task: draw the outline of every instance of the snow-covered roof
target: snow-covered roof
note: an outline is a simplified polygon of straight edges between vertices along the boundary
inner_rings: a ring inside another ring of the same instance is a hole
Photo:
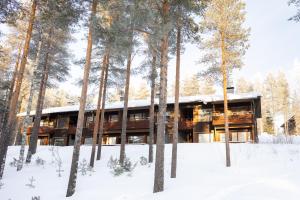
[[[184,103],[201,102],[205,103],[223,101],[223,95],[219,95],[217,94],[215,95],[208,95],[194,96],[190,96],[180,97],[179,100],[180,103]],[[43,114],[58,113],[75,112],[79,110],[79,105],[71,105],[69,106],[57,107],[47,108],[42,111]],[[243,93],[239,94],[228,94],[228,100],[240,100],[255,99],[261,96],[260,94],[256,93]],[[142,100],[129,100],[128,105],[129,108],[134,108],[145,107],[150,106],[150,99],[146,99]],[[122,101],[118,101],[120,102],[107,103],[105,107],[108,110],[118,109],[123,108],[124,102]],[[89,111],[96,110],[96,105],[90,105],[86,107],[86,111]],[[169,97],[167,100],[167,104],[174,104],[175,100],[174,97]],[[18,116],[24,116],[26,115],[25,111],[24,113],[19,113]],[[159,101],[156,97],[155,102],[155,104],[158,105]],[[36,111],[32,111],[31,110],[30,115],[34,115]]]

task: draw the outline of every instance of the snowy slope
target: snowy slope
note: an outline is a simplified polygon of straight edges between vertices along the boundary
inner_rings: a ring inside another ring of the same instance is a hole
[[[58,177],[57,167],[53,162],[52,153],[47,146],[39,147],[33,161],[38,157],[46,160],[45,167],[37,166],[34,162],[26,167],[20,172],[16,172],[16,169],[7,163],[0,196],[0,200],[31,200],[31,196],[40,196],[42,200],[60,200],[64,199],[77,200],[161,200],[169,199],[176,200],[202,200],[253,200],[295,200],[300,198],[300,145],[264,144],[232,144],[232,168],[226,168],[224,158],[224,144],[216,143],[212,144],[178,144],[178,179],[169,179],[170,173],[170,160],[171,145],[166,145],[165,191],[157,194],[152,194],[154,165],[148,166],[138,165],[131,176],[125,175],[114,177],[107,166],[110,156],[118,157],[119,146],[104,146],[102,161],[96,162],[95,171],[85,176],[78,174],[77,191],[73,197],[65,198],[72,151],[72,147],[58,147],[58,151],[63,161],[63,168],[62,177]],[[126,145],[127,155],[134,161],[139,161],[140,156],[147,156],[148,149],[147,145]],[[84,157],[89,161],[91,146],[82,146],[81,151],[81,161]],[[8,155],[9,162],[18,155],[19,147],[10,147]],[[35,188],[30,188],[26,185],[32,176],[37,180],[34,182]]]

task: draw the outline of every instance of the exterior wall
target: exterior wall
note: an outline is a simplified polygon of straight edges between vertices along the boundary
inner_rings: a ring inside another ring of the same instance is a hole
[[[180,104],[179,133],[179,142],[191,142],[195,143],[202,142],[223,142],[224,124],[224,119],[222,113],[223,104],[221,102],[215,103],[208,103],[204,104],[199,102],[197,103],[190,103]],[[253,100],[246,102],[241,102],[229,103],[229,107],[230,113],[229,118],[230,138],[232,142],[249,142],[256,141],[258,132],[256,120],[259,115],[257,106]],[[61,145],[74,145],[77,120],[77,112],[69,113],[55,113],[46,115],[42,117],[43,126],[40,127],[39,138],[42,144]],[[128,111],[127,138],[127,143],[147,143],[149,131],[149,116],[148,108],[135,108]],[[108,144],[120,143],[121,125],[122,109],[106,111],[105,116],[103,143]],[[86,113],[85,124],[83,131],[82,143],[91,144],[92,131],[94,126],[95,111]],[[166,132],[166,143],[172,143],[173,125],[173,105],[168,105],[167,111]],[[28,130],[30,135],[31,128]],[[155,140],[156,142],[156,133]]]

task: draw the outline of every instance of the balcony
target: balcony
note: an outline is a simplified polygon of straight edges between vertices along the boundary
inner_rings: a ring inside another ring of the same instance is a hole
[[[54,132],[54,128],[53,127],[45,126],[40,126],[39,131],[38,135],[39,133],[39,135],[52,134]],[[33,127],[31,126],[27,128],[27,133],[29,136],[32,132]]]
[[[127,124],[127,130],[134,130],[145,129],[149,129],[149,120],[143,120],[129,121],[128,119]],[[104,130],[108,131],[113,130],[121,130],[122,128],[122,122],[118,121],[116,122],[105,122],[104,125]],[[94,125],[94,123],[90,123],[89,126],[90,129],[93,129]]]
[[[228,116],[229,124],[249,124],[253,123],[253,114],[250,112],[246,112],[248,113],[239,113],[229,114]],[[223,114],[218,113],[214,113],[212,118],[213,120],[213,125],[224,125],[225,123],[224,114],[222,113]]]
[[[179,130],[188,130],[193,129],[193,120],[181,119],[179,122],[178,126]]]
[[[193,120],[185,119],[179,119],[178,125],[178,129],[181,130],[189,130],[193,129],[194,125],[193,127]],[[169,119],[167,125],[168,128],[172,128],[174,127],[174,123],[173,119]]]

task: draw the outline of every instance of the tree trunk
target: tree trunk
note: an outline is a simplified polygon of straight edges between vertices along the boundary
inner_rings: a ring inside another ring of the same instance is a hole
[[[228,112],[228,108],[227,89],[227,71],[225,59],[226,59],[225,54],[226,52],[224,35],[222,32],[221,36],[221,40],[222,66],[221,66],[223,77],[223,86],[224,104],[224,114],[225,132],[225,137],[226,155],[226,167],[230,167],[231,165],[230,155],[229,136],[229,131]]]
[[[84,122],[84,117],[86,102],[88,85],[90,69],[91,65],[92,43],[93,25],[93,20],[96,12],[97,4],[98,0],[93,0],[92,2],[91,15],[89,21],[89,26],[88,41],[86,55],[86,61],[84,69],[83,82],[80,100],[80,104],[77,123],[77,124],[74,147],[73,151],[71,168],[70,173],[67,191],[66,197],[69,197],[73,195],[75,191],[76,186],[77,174],[79,157],[83,126]]]
[[[153,148],[154,138],[155,120],[155,88],[156,70],[156,54],[154,51],[152,60],[151,85],[151,103],[149,113],[149,151],[148,162],[151,163],[153,162]]]
[[[176,71],[175,90],[175,96],[174,115],[174,127],[173,138],[172,153],[171,172],[171,178],[176,178],[177,162],[177,151],[178,135],[178,131],[179,111],[179,98],[180,78],[180,62],[181,42],[181,28],[179,24],[178,25],[177,30],[177,34],[176,53]]]
[[[23,165],[25,149],[25,146],[28,127],[30,123],[30,112],[32,108],[32,105],[34,93],[34,89],[36,78],[36,71],[40,58],[40,54],[42,43],[40,39],[39,44],[37,54],[33,69],[33,76],[31,81],[30,90],[26,111],[26,115],[23,121],[21,132],[21,145],[18,163],[17,166],[17,171],[19,171],[22,169]]]
[[[19,63],[21,58],[22,48],[22,43],[20,43],[18,50],[18,55],[12,79],[10,85],[9,93],[6,101],[6,105],[4,115],[4,119],[2,125],[1,123],[1,128],[0,133],[7,124],[7,120],[9,112],[9,105],[11,101],[13,93],[14,93],[15,84],[17,80],[17,76],[19,71]],[[12,145],[13,143],[14,138],[12,135],[11,140],[9,145]]]
[[[12,130],[14,124],[12,123],[16,117],[17,105],[24,73],[26,64],[27,63],[27,59],[32,32],[33,26],[35,19],[35,14],[37,5],[36,0],[34,0],[31,8],[29,24],[27,29],[27,33],[24,46],[23,53],[20,66],[19,68],[19,72],[17,76],[16,86],[15,87],[15,91],[12,96],[9,108],[9,111],[8,122],[3,133],[1,134],[0,141],[0,179],[2,178],[5,165],[6,155],[9,143],[11,137],[10,130]]]
[[[125,146],[126,140],[127,122],[128,104],[129,91],[130,79],[131,65],[132,53],[133,33],[133,29],[131,29],[130,41],[130,45],[128,51],[127,63],[126,76],[125,90],[124,99],[123,115],[122,120],[122,127],[121,138],[120,157],[120,164],[123,165],[125,157]]]
[[[159,104],[158,121],[157,131],[156,154],[155,166],[154,183],[154,193],[164,191],[164,159],[165,137],[165,127],[166,113],[167,89],[167,79],[168,57],[168,37],[169,33],[164,33],[161,43],[161,53],[160,76],[160,89]],[[163,26],[166,27],[168,22],[167,18],[169,14],[169,2],[166,0],[164,0],[163,5]]]
[[[100,160],[101,158],[102,142],[102,138],[104,131],[105,112],[106,98],[107,84],[108,80],[109,66],[109,53],[106,57],[105,71],[105,75],[103,89],[103,94],[101,111],[100,124],[100,128],[98,141],[97,158],[95,159]]]
[[[90,163],[90,167],[94,167],[95,154],[97,141],[97,135],[98,137],[100,119],[101,109],[101,103],[103,91],[104,80],[105,76],[106,60],[107,53],[105,53],[103,57],[103,61],[102,66],[100,78],[100,84],[99,88],[97,105],[96,118],[94,125],[93,134],[93,141],[91,154]]]
[[[40,127],[40,122],[41,120],[43,107],[48,78],[50,66],[48,63],[49,61],[49,52],[51,49],[51,42],[53,32],[53,28],[50,28],[49,34],[47,38],[47,47],[44,64],[43,67],[41,80],[40,85],[37,102],[36,111],[34,122],[32,130],[30,137],[29,149],[27,154],[26,163],[30,163],[32,155],[36,153],[38,138],[39,131]]]

